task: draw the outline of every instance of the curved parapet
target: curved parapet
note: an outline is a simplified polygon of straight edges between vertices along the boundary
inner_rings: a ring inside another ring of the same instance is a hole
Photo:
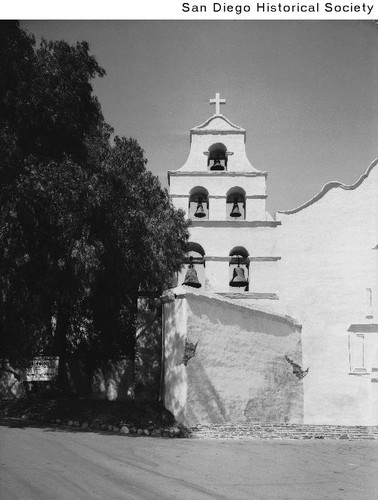
[[[368,176],[373,169],[378,163],[378,157],[370,165],[366,171],[354,184],[348,185],[342,183],[337,181],[331,181],[324,185],[320,192],[311,199],[298,207],[290,210],[282,211],[277,211],[277,214],[289,215],[294,214],[310,206],[318,201],[325,196],[326,193],[335,188],[340,188],[344,190],[353,190],[359,187]]]
[[[232,123],[228,118],[221,114],[215,114],[208,119],[202,124],[190,130],[190,151],[187,159],[185,163],[177,172],[206,172],[210,171],[209,162],[214,146],[219,145],[224,153],[223,172],[241,172],[265,175],[253,166],[248,159],[245,151],[246,133],[245,129]],[[213,171],[211,175],[218,175],[223,173]],[[170,173],[175,176],[175,171]]]
[[[241,127],[234,124],[227,118],[221,114],[218,115],[214,114],[203,123],[191,129],[190,132],[191,135],[196,134],[202,134],[206,133],[210,134],[215,133],[230,133],[234,134],[237,133],[245,135],[247,131]]]

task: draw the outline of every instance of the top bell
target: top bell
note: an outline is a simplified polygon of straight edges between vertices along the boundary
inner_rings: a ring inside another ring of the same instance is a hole
[[[216,171],[220,171],[224,170],[224,166],[221,163],[219,157],[218,159],[214,159],[214,162],[212,166],[211,165],[211,170]]]
[[[200,198],[199,198],[196,211],[194,214],[194,216],[198,218],[202,218],[206,216],[206,214],[203,207],[202,203],[202,199]]]
[[[235,199],[234,202],[233,207],[230,214],[230,217],[235,217],[233,218],[241,217],[241,213],[238,206],[237,199]]]

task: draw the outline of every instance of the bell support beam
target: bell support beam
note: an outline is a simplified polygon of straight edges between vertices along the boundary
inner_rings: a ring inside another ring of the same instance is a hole
[[[217,256],[205,255],[204,257],[200,258],[193,257],[192,264],[203,264],[209,261],[232,262],[234,258],[237,264],[237,258],[228,256]],[[281,256],[260,256],[252,257],[250,256],[244,260],[248,260],[250,262],[272,262],[281,260]],[[189,264],[191,259],[186,259],[182,262],[185,264]],[[242,264],[242,259],[240,261]]]
[[[188,177],[193,178],[193,176],[198,177],[212,177],[216,176],[233,177],[267,177],[268,173],[266,172],[235,172],[237,171],[232,172],[226,171],[228,172],[222,171],[199,171],[201,172],[195,171],[168,171],[168,180],[171,177]]]
[[[210,227],[271,227],[273,228],[281,225],[281,221],[261,221],[257,220],[253,221],[243,220],[196,220],[192,219],[191,227],[199,226]]]

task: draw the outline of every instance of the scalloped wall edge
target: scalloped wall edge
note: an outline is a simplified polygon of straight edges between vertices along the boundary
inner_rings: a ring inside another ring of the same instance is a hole
[[[340,188],[346,190],[353,190],[360,186],[364,180],[368,177],[373,168],[378,164],[378,158],[376,158],[369,166],[364,174],[362,174],[358,180],[354,184],[348,185],[342,183],[337,181],[331,181],[324,185],[320,192],[308,201],[296,208],[284,211],[278,211],[275,213],[279,214],[290,215],[298,212],[304,209],[320,200],[327,192],[334,188]]]

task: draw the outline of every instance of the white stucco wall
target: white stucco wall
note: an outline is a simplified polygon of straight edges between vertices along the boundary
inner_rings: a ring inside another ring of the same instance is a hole
[[[190,226],[190,241],[201,244],[205,252],[205,273],[208,290],[219,291],[227,291],[229,287],[229,253],[235,246],[241,246],[245,248],[252,259],[249,264],[250,284],[250,291],[273,293],[277,291],[277,281],[279,272],[280,258],[277,252],[275,234],[277,227],[243,227],[236,223],[218,227],[209,225],[203,226]],[[179,274],[178,280],[179,284],[183,283],[186,270],[186,265]],[[268,259],[254,261],[254,258]],[[278,260],[267,260],[273,258]]]
[[[192,129],[190,133],[190,149],[188,157],[185,163],[180,169],[180,171],[204,171],[208,170],[206,153],[213,144],[220,143],[224,145],[229,153],[227,171],[232,172],[257,171],[250,163],[246,155],[245,146],[246,135],[245,130],[238,126],[233,124],[223,115],[213,115],[203,124]]]
[[[301,423],[303,418],[303,382],[295,376],[291,366],[285,359],[285,354],[301,365],[300,326],[293,320],[282,315],[269,313],[260,308],[242,305],[218,296],[187,291],[179,288],[172,290],[177,296],[164,304],[165,372],[165,406],[185,425],[194,425],[198,423],[280,422]],[[182,362],[184,352],[185,340],[197,345],[195,356],[191,358],[186,367]]]
[[[180,176],[171,175],[170,180],[170,192],[171,200],[175,207],[183,210],[188,214],[189,199],[191,191],[197,187],[205,188],[209,194],[209,220],[226,220],[227,216],[227,211],[230,211],[230,207],[227,207],[227,193],[233,188],[239,187],[246,192],[246,213],[245,220],[254,221],[260,221],[271,220],[270,215],[266,213],[266,177],[261,175],[256,176],[236,175],[230,176],[226,173],[210,172],[209,175],[201,175],[194,171],[192,174],[186,176],[178,175]]]
[[[215,134],[197,135],[192,135],[192,139],[190,153],[187,160],[181,170],[207,170],[207,156],[204,154],[212,144],[219,143],[223,144],[227,149],[227,151],[233,153],[228,159],[227,171],[233,172],[244,171],[248,168],[252,170],[252,167],[246,155],[245,148],[245,138],[243,134]]]
[[[245,204],[246,208],[245,219],[241,218],[240,220],[255,221],[263,221],[272,220],[271,216],[267,213],[265,208],[266,202],[265,198],[247,198]],[[214,221],[227,220],[227,215],[231,212],[232,207],[227,206],[226,196],[216,196],[210,194],[208,201],[209,214],[208,219]],[[179,196],[171,195],[171,200],[175,207],[184,211],[188,217],[189,198],[189,194],[186,196]],[[191,220],[195,220],[194,216]],[[189,189],[186,191],[189,193]]]
[[[215,116],[191,130],[191,144],[189,156],[183,167],[170,175],[170,195],[175,206],[187,212],[190,192],[194,187],[203,186],[209,193],[209,220],[194,220],[190,230],[190,241],[198,243],[205,249],[205,268],[199,272],[203,286],[200,290],[210,292],[226,292],[229,288],[229,251],[236,246],[243,246],[249,254],[250,292],[277,294],[282,308],[303,323],[303,368],[311,368],[304,381],[304,419],[307,423],[354,424],[378,424],[378,333],[370,332],[357,339],[364,342],[364,362],[368,367],[364,374],[350,374],[350,333],[346,332],[351,324],[378,323],[378,166],[372,165],[354,186],[343,186],[338,183],[330,183],[312,200],[298,209],[277,215],[278,225],[266,211],[266,174],[255,169],[245,155],[245,131],[222,116]],[[227,222],[226,192],[237,185],[246,192],[246,220]],[[229,152],[227,172],[213,172],[208,170],[206,152],[211,145],[218,142],[224,144]],[[371,289],[373,296],[373,318],[368,318],[367,288]],[[207,314],[214,307],[206,302],[203,313]],[[234,316],[233,323],[241,327],[242,318]],[[185,267],[177,283],[183,283]]]
[[[187,377],[186,370],[183,364],[181,363],[182,359],[187,331],[186,325],[187,317],[186,302],[183,296],[179,298],[175,298],[174,292],[168,291],[164,293],[163,302],[162,334],[163,342],[163,361],[164,379],[163,390],[165,406],[174,414],[178,421],[183,421],[187,396]]]
[[[378,386],[372,382],[373,375],[349,375],[348,328],[350,324],[378,322],[378,251],[373,249],[378,243],[378,167],[370,169],[366,178],[352,189],[337,187],[324,190],[325,194],[308,206],[291,214],[277,214],[283,223],[279,233],[279,246],[281,254],[279,296],[285,302],[289,313],[298,317],[303,325],[302,339],[303,345],[303,362],[305,367],[310,366],[310,371],[304,382],[304,417],[306,423],[378,424]],[[371,353],[378,353],[378,334],[370,333],[366,346],[370,361],[369,370],[378,367],[378,356],[374,358]],[[367,287],[373,290],[373,319],[368,319]]]
[[[243,226],[243,224],[234,223],[226,224],[223,226],[212,226],[208,224],[201,226],[194,223],[190,228],[190,240],[201,244],[207,256],[228,256],[231,249],[236,246],[244,246],[251,256],[280,256],[277,253],[275,232],[277,228],[267,226],[253,227]]]

